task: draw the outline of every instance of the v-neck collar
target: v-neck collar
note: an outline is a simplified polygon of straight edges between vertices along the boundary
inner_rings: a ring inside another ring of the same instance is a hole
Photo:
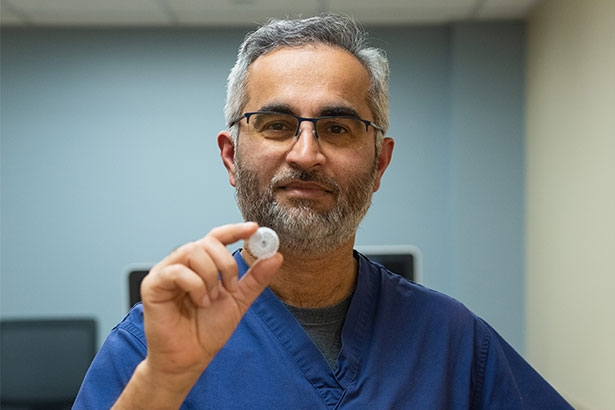
[[[348,388],[354,384],[360,368],[362,353],[366,347],[366,339],[369,334],[368,330],[373,317],[372,312],[374,286],[370,284],[370,276],[364,267],[365,263],[362,256],[355,252],[354,256],[359,260],[359,270],[355,292],[349,308],[342,332],[342,346],[338,359],[338,366],[336,372],[331,368],[323,355],[306,333],[303,328],[292,314],[269,288],[265,289],[252,305],[251,310],[267,326],[280,342],[281,346],[288,352],[305,376],[318,392],[328,408],[335,409],[343,398]],[[238,250],[235,255],[241,277],[249,267]]]

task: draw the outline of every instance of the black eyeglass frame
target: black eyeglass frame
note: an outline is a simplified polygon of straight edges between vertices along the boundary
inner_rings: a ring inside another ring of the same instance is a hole
[[[298,122],[294,135],[294,138],[298,136],[300,131],[301,123],[305,121],[311,122],[314,126],[313,133],[315,138],[318,139],[317,126],[317,121],[323,119],[328,119],[339,118],[357,120],[365,124],[366,133],[371,125],[376,130],[384,133],[384,129],[372,122],[355,116],[347,116],[341,115],[314,117],[302,117],[289,113],[273,111],[256,111],[254,112],[247,112],[243,114],[238,118],[230,122],[229,127],[232,127],[244,118],[246,118],[247,125],[249,123],[250,117],[257,114],[270,114],[285,115],[296,118]]]

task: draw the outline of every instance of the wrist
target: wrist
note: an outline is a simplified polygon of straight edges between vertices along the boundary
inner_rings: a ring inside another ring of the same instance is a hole
[[[174,373],[167,373],[158,371],[150,365],[146,358],[137,367],[122,394],[113,407],[114,410],[129,409],[145,409],[149,410],[166,409],[179,409],[188,394],[200,375],[194,372]]]

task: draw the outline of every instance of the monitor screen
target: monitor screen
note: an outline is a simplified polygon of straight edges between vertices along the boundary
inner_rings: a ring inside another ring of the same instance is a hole
[[[129,300],[129,307],[131,307],[141,300],[140,286],[141,282],[145,276],[150,271],[147,269],[137,269],[129,272],[128,278]]]
[[[364,255],[373,261],[381,264],[390,271],[416,283],[421,283],[422,279],[421,274],[420,257],[420,253],[416,247],[412,245],[376,245],[374,246],[356,246],[356,250]]]
[[[0,332],[0,373],[2,378],[1,389],[2,404],[26,404],[37,405],[46,404],[50,408],[54,405],[72,403],[76,395],[87,370],[96,352],[96,323],[94,319],[27,319],[23,320],[2,320]]]

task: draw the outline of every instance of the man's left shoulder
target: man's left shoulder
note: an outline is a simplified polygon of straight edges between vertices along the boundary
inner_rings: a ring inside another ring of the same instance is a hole
[[[412,281],[386,269],[385,267],[366,258],[361,274],[367,276],[361,280],[368,282],[374,297],[378,300],[378,309],[392,310],[398,314],[415,321],[426,320],[432,323],[448,323],[469,328],[476,326],[477,316],[458,300],[443,293]]]

